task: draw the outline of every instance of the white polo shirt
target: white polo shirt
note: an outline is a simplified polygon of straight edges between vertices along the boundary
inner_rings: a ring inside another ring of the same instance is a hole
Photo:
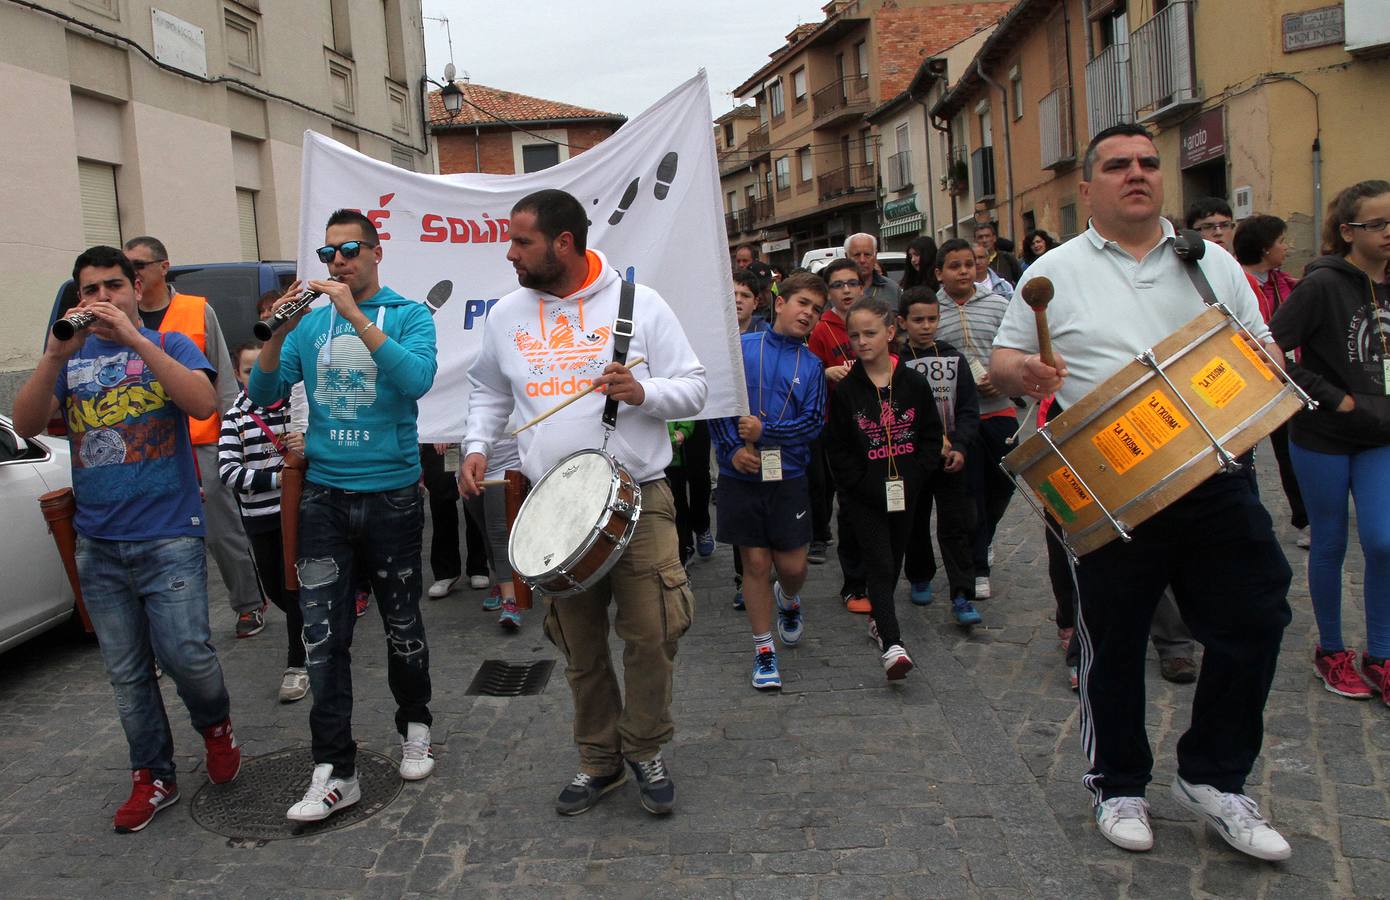
[[[1038,347],[1034,313],[1022,298],[1022,288],[1034,277],[1047,276],[1056,290],[1046,311],[1052,343],[1070,371],[1056,395],[1064,407],[1070,407],[1146,349],[1151,348],[1205,310],[1205,305],[1172,247],[1176,232],[1166,219],[1161,219],[1163,239],[1140,260],[1136,260],[1114,241],[1107,241],[1090,225],[1085,232],[1050,251],[1030,265],[1017,286],[992,345],[1036,354]],[[1200,265],[1217,297],[1262,344],[1272,340],[1250,285],[1237,261],[1218,245],[1208,241]]]

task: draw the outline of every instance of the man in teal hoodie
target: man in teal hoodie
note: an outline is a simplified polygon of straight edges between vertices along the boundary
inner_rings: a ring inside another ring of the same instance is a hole
[[[304,382],[309,408],[306,454],[308,465],[301,503],[297,566],[313,705],[310,716],[314,768],[305,798],[286,813],[292,821],[318,821],[360,800],[351,727],[352,698],[349,648],[354,624],[354,571],[369,573],[386,629],[389,684],[398,706],[395,719],[403,746],[400,775],[409,781],[424,778],[432,771],[429,659],[420,607],[422,588],[421,549],[423,516],[417,434],[418,399],[432,386],[437,367],[435,328],[428,308],[380,285],[378,271],[383,251],[375,227],[360,212],[339,209],[327,220],[326,245],[316,252],[327,265],[332,279],[297,282],[276,306],[289,302],[305,288],[322,293],[331,303],[294,317],[266,343],[247,390],[254,403],[265,406],[288,396],[295,382]]]

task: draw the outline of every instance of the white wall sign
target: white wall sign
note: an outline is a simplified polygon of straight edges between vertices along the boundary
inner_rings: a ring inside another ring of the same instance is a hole
[[[151,8],[155,57],[158,61],[194,75],[206,78],[208,73],[205,34],[203,29],[161,10]]]

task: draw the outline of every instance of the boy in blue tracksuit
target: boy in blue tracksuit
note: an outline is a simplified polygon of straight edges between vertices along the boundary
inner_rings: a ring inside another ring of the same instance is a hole
[[[328,220],[325,246],[317,251],[333,279],[309,281],[308,286],[323,293],[331,303],[292,320],[267,341],[247,386],[252,402],[264,406],[287,397],[294,383],[304,382],[309,408],[306,453],[308,464],[299,511],[298,572],[305,647],[313,699],[310,721],[314,767],[307,793],[286,814],[293,821],[318,821],[360,800],[361,793],[355,770],[356,745],[352,735],[352,677],[349,649],[355,622],[354,573],[369,573],[387,634],[387,676],[397,707],[395,722],[402,739],[401,778],[419,780],[432,772],[429,656],[419,605],[422,589],[421,543],[423,519],[417,427],[418,401],[432,385],[436,371],[436,333],[429,309],[381,285],[377,270],[383,252],[375,227],[359,212],[339,209]]]
[[[774,593],[779,613],[778,631],[784,646],[794,646],[801,639],[802,625],[799,591],[806,577],[806,552],[811,538],[810,503],[806,476],[811,444],[823,426],[824,382],[820,361],[805,345],[806,337],[818,322],[828,294],[823,279],[809,273],[791,276],[783,282],[774,307],[774,324],[771,331],[745,334],[741,340],[751,416],[710,421],[710,428],[720,470],[717,492],[717,539],[736,546],[745,571],[744,600],[754,636],[755,655],[752,682],[755,689],[780,689],[781,682],[771,630]],[[775,586],[769,583],[774,566],[779,580]]]

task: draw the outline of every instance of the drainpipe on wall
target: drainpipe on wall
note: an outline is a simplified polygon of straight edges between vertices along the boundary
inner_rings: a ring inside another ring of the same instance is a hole
[[[1323,212],[1323,200],[1321,179],[1322,169],[1322,161],[1320,145],[1320,137],[1315,137],[1312,147],[1313,203],[1313,239],[1317,248],[1314,257],[1322,252],[1321,239]]]
[[[954,142],[949,119],[945,127],[939,126],[934,118],[928,118],[932,128],[946,135],[948,152],[947,167],[947,175],[949,176],[951,163],[954,153]],[[951,220],[951,237],[958,237],[958,216],[955,191],[949,189],[949,178],[948,179],[948,193],[950,198]]]
[[[919,101],[923,111],[926,128],[924,132],[925,153],[928,179],[926,189],[928,200],[928,222],[932,240],[935,241],[936,231],[935,204],[934,198],[935,180],[932,168],[931,138],[932,122],[926,94]]]
[[[1014,205],[1012,167],[1011,144],[1009,120],[1009,99],[1006,89],[987,75],[981,61],[976,59],[976,70],[985,83],[999,92],[1002,102],[1005,160],[1007,184],[1006,196],[1009,209],[1009,227],[1012,234],[1014,225],[1013,216],[1015,212]]]
[[[480,125],[475,121],[475,172],[482,173],[481,164],[480,141]]]

